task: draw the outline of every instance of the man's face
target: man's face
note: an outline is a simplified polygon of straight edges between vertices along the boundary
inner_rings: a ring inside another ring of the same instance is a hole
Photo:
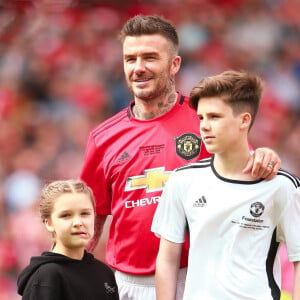
[[[170,42],[164,37],[158,34],[154,34],[152,35],[130,36],[126,37],[123,44],[123,59],[125,76],[129,88],[133,93],[136,99],[151,100],[162,96],[170,92],[171,86],[171,80],[178,70],[180,65],[180,57],[175,55]]]

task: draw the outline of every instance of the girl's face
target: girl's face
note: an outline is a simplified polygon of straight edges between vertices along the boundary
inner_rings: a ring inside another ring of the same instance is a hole
[[[54,236],[56,244],[53,251],[76,259],[81,259],[85,248],[94,235],[94,225],[95,215],[92,201],[88,195],[84,193],[67,193],[58,197],[55,201],[50,218],[45,221],[46,226],[49,232],[51,232]]]

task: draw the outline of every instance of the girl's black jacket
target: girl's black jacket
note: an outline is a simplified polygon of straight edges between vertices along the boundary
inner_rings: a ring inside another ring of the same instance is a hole
[[[119,300],[118,290],[113,271],[108,266],[96,259],[92,254],[85,252],[82,260],[73,259],[63,255],[51,252],[45,252],[40,256],[31,258],[30,263],[20,274],[18,278],[18,293],[22,296],[22,300],[112,300]]]

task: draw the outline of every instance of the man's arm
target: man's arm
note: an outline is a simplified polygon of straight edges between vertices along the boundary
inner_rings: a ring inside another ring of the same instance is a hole
[[[294,283],[292,299],[295,300],[300,300],[300,261],[296,261],[298,262],[294,262]]]
[[[156,261],[156,271],[155,275],[156,289],[156,300],[176,300],[176,293],[177,279],[180,261],[182,247],[182,243],[175,243],[167,240],[161,237],[159,250],[158,255]]]
[[[107,216],[105,215],[96,215],[95,222],[95,227],[94,225],[95,230],[93,238],[89,244],[87,248],[88,253],[89,252],[93,252],[93,251],[97,245],[101,235],[103,231],[104,224],[106,220]]]
[[[251,156],[246,166],[242,172],[247,173],[251,172],[253,177],[256,178],[264,178],[267,180],[273,179],[277,173],[279,168],[281,167],[281,161],[278,154],[273,150],[265,147],[266,148],[257,148]]]

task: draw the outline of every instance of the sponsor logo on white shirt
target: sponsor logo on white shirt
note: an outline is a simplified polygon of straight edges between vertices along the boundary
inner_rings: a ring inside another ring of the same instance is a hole
[[[206,198],[204,197],[206,196],[203,196],[201,197],[194,202],[193,207],[202,207],[206,206],[207,202]]]

